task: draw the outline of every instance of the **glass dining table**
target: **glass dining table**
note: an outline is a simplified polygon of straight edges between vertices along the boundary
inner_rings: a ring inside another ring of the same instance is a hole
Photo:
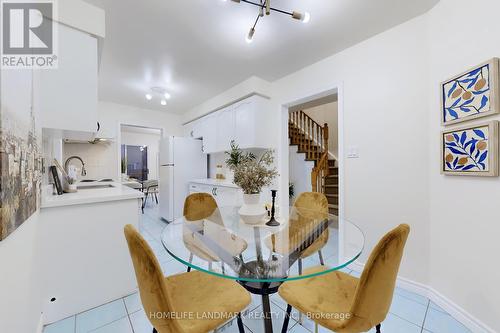
[[[277,292],[279,287],[283,282],[311,278],[339,270],[355,261],[361,255],[364,245],[364,234],[355,224],[345,220],[340,220],[335,216],[312,210],[295,207],[289,208],[287,212],[276,218],[280,225],[272,227],[265,225],[269,218],[265,218],[259,223],[254,225],[245,223],[238,213],[239,207],[220,207],[201,216],[185,216],[177,219],[164,228],[162,235],[162,243],[167,252],[177,260],[188,267],[188,271],[193,269],[236,281],[253,294],[261,295],[263,308],[264,332],[272,333],[272,321],[269,296]]]

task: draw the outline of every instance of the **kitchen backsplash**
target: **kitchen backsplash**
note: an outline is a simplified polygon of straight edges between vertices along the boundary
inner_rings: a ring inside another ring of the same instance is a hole
[[[118,167],[116,160],[116,146],[114,143],[106,144],[90,144],[68,143],[63,144],[63,161],[70,157],[75,155],[81,157],[85,163],[85,167],[87,172],[87,176],[81,176],[81,163],[77,160],[73,160],[71,164],[75,165],[79,170],[79,179],[93,179],[98,180],[108,178],[117,180],[118,174]]]

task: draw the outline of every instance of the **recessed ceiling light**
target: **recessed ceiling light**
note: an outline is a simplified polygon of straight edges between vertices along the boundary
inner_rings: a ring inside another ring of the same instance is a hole
[[[148,93],[148,94],[145,95],[145,98],[148,100],[150,100],[154,97],[152,95]]]
[[[161,100],[161,105],[165,106],[166,104],[167,106],[167,101],[164,99]]]
[[[170,99],[171,97],[171,96],[167,91],[166,93],[165,91],[164,96],[166,99]]]

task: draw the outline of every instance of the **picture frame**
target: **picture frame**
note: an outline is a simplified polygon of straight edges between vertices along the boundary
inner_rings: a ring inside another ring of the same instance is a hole
[[[441,108],[441,124],[445,126],[463,122],[500,113],[500,92],[499,88],[500,76],[500,62],[499,58],[493,58],[449,79],[444,81],[440,84]]]
[[[499,175],[498,168],[499,140],[498,136],[499,122],[496,120],[489,122],[469,125],[456,128],[451,128],[441,132],[441,174],[447,175],[464,176],[474,176],[495,177]]]

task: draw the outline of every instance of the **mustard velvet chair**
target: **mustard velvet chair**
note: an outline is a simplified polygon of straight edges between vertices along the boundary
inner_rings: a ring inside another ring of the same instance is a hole
[[[184,203],[183,214],[186,222],[194,222],[211,217],[211,221],[222,225],[222,218],[218,210],[218,206],[214,198],[209,193],[193,193],[186,198]],[[184,238],[185,247],[191,252],[189,260],[189,263],[192,263],[194,255],[208,262],[209,270],[211,270],[213,262],[218,262],[220,259],[213,255],[196,247],[188,240]],[[187,267],[187,272],[191,272],[191,267]],[[224,266],[222,263],[222,268],[224,271]]]
[[[237,314],[237,320],[240,333],[244,332],[240,312],[247,307],[251,300],[249,293],[236,282],[200,272],[184,273],[165,277],[155,256],[149,245],[132,225],[126,225],[124,229],[138,284],[140,297],[147,316],[154,328],[152,332],[167,333],[200,333],[212,331],[221,325],[233,315]],[[211,313],[221,314],[219,316],[207,316]],[[193,315],[181,317],[184,312]]]
[[[311,319],[316,323],[316,331],[318,324],[335,332],[344,333],[352,333],[365,332],[376,326],[377,333],[381,332],[381,324],[385,319],[391,305],[397,276],[404,249],[410,230],[408,225],[402,224],[387,234],[381,239],[372,252],[359,279],[338,271],[333,272],[307,279],[287,282],[280,286],[279,291],[280,296],[288,302],[286,318],[283,328],[284,333],[287,328],[291,310],[294,306],[299,312],[311,314]],[[312,270],[324,270],[323,266]]]
[[[289,241],[293,239],[300,239],[295,235],[303,233],[305,223],[314,223],[320,219],[324,219],[329,217],[328,204],[328,200],[324,194],[315,192],[304,192],[299,195],[294,204],[295,211],[298,215],[297,219],[291,222],[289,227],[280,233],[273,235],[265,240],[266,246],[274,252],[281,254],[286,254],[290,252],[290,249],[297,245]],[[321,265],[325,265],[321,249],[328,243],[329,233],[326,229],[317,240],[301,253],[298,264],[299,275],[302,275],[302,260],[318,252]]]

